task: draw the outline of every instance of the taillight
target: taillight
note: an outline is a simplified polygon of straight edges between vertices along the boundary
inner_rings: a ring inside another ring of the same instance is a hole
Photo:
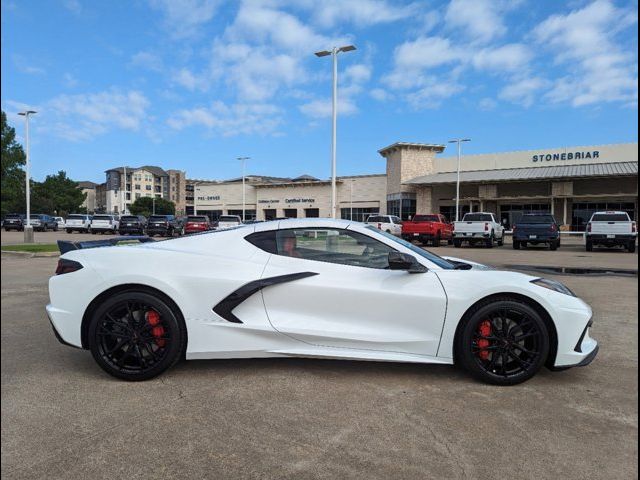
[[[72,260],[64,259],[59,259],[55,273],[57,275],[75,272],[83,268],[83,266],[78,262]]]
[[[632,233],[636,233],[637,231],[637,226],[636,222],[633,222],[632,225]]]
[[[551,233],[552,232],[554,232],[558,229],[557,228],[555,224],[552,224],[550,228]]]
[[[592,230],[592,225],[593,224],[589,223],[587,225],[587,232],[591,232]]]
[[[485,231],[489,231],[489,224],[487,223],[485,223],[484,229]]]
[[[380,223],[379,222],[377,227],[380,231],[382,228],[382,224]]]

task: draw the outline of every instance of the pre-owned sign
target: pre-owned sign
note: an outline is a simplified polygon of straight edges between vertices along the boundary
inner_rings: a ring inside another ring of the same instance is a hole
[[[572,152],[554,153],[534,155],[532,157],[532,162],[553,161],[561,161],[579,159],[597,159],[600,155],[600,151],[590,151],[582,152],[578,151],[576,152]]]

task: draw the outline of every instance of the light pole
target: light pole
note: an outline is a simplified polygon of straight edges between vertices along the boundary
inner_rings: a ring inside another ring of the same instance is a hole
[[[331,218],[336,218],[336,204],[337,200],[336,185],[336,153],[337,131],[337,55],[342,52],[347,52],[355,50],[357,48],[351,44],[346,46],[338,47],[333,47],[331,51],[322,51],[314,53],[318,57],[322,57],[331,55],[333,60],[333,84],[332,107],[332,164],[331,168],[332,176],[331,180],[332,184],[331,213]]]
[[[122,215],[126,215],[126,201],[127,181],[127,170],[126,165],[124,168],[123,166],[124,172],[124,178],[123,193],[122,214]]]
[[[351,179],[350,186],[350,221],[353,221],[353,185],[354,181],[355,180]]]
[[[24,243],[33,243],[34,240],[33,231],[30,220],[30,146],[29,123],[30,116],[35,114],[38,112],[31,110],[27,110],[17,114],[25,117],[25,132],[26,166],[26,170],[25,174],[26,178],[26,225],[24,228]]]
[[[238,160],[242,162],[242,221],[244,224],[245,220],[246,197],[245,186],[245,168],[246,160],[248,160],[252,157],[237,157],[237,161]]]
[[[461,157],[461,142],[470,142],[472,139],[464,138],[457,138],[459,139],[450,140],[449,143],[457,143],[457,170],[456,193],[456,208],[455,221],[459,221],[459,211],[460,189],[460,179]]]

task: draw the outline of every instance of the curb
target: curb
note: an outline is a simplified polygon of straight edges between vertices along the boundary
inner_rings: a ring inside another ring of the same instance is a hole
[[[54,257],[60,256],[60,252],[25,252],[4,250],[0,250],[0,253],[4,256],[28,258]]]

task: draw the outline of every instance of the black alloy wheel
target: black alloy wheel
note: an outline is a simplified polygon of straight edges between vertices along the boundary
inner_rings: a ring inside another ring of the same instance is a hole
[[[520,241],[514,239],[513,242],[513,249],[518,250],[520,249]]]
[[[95,360],[102,369],[113,376],[124,380],[137,381],[150,379],[160,374],[172,366],[182,357],[186,347],[186,331],[181,317],[167,301],[150,293],[137,291],[128,291],[110,297],[93,312],[89,329],[89,346]]]
[[[466,318],[456,338],[456,361],[475,377],[485,382],[500,385],[514,385],[525,381],[535,375],[544,364],[548,355],[550,346],[549,335],[543,320],[533,308],[526,304],[509,298],[491,301],[479,307],[475,312]]]
[[[439,247],[441,242],[441,234],[442,233],[438,232],[437,233],[433,240],[433,247]]]

